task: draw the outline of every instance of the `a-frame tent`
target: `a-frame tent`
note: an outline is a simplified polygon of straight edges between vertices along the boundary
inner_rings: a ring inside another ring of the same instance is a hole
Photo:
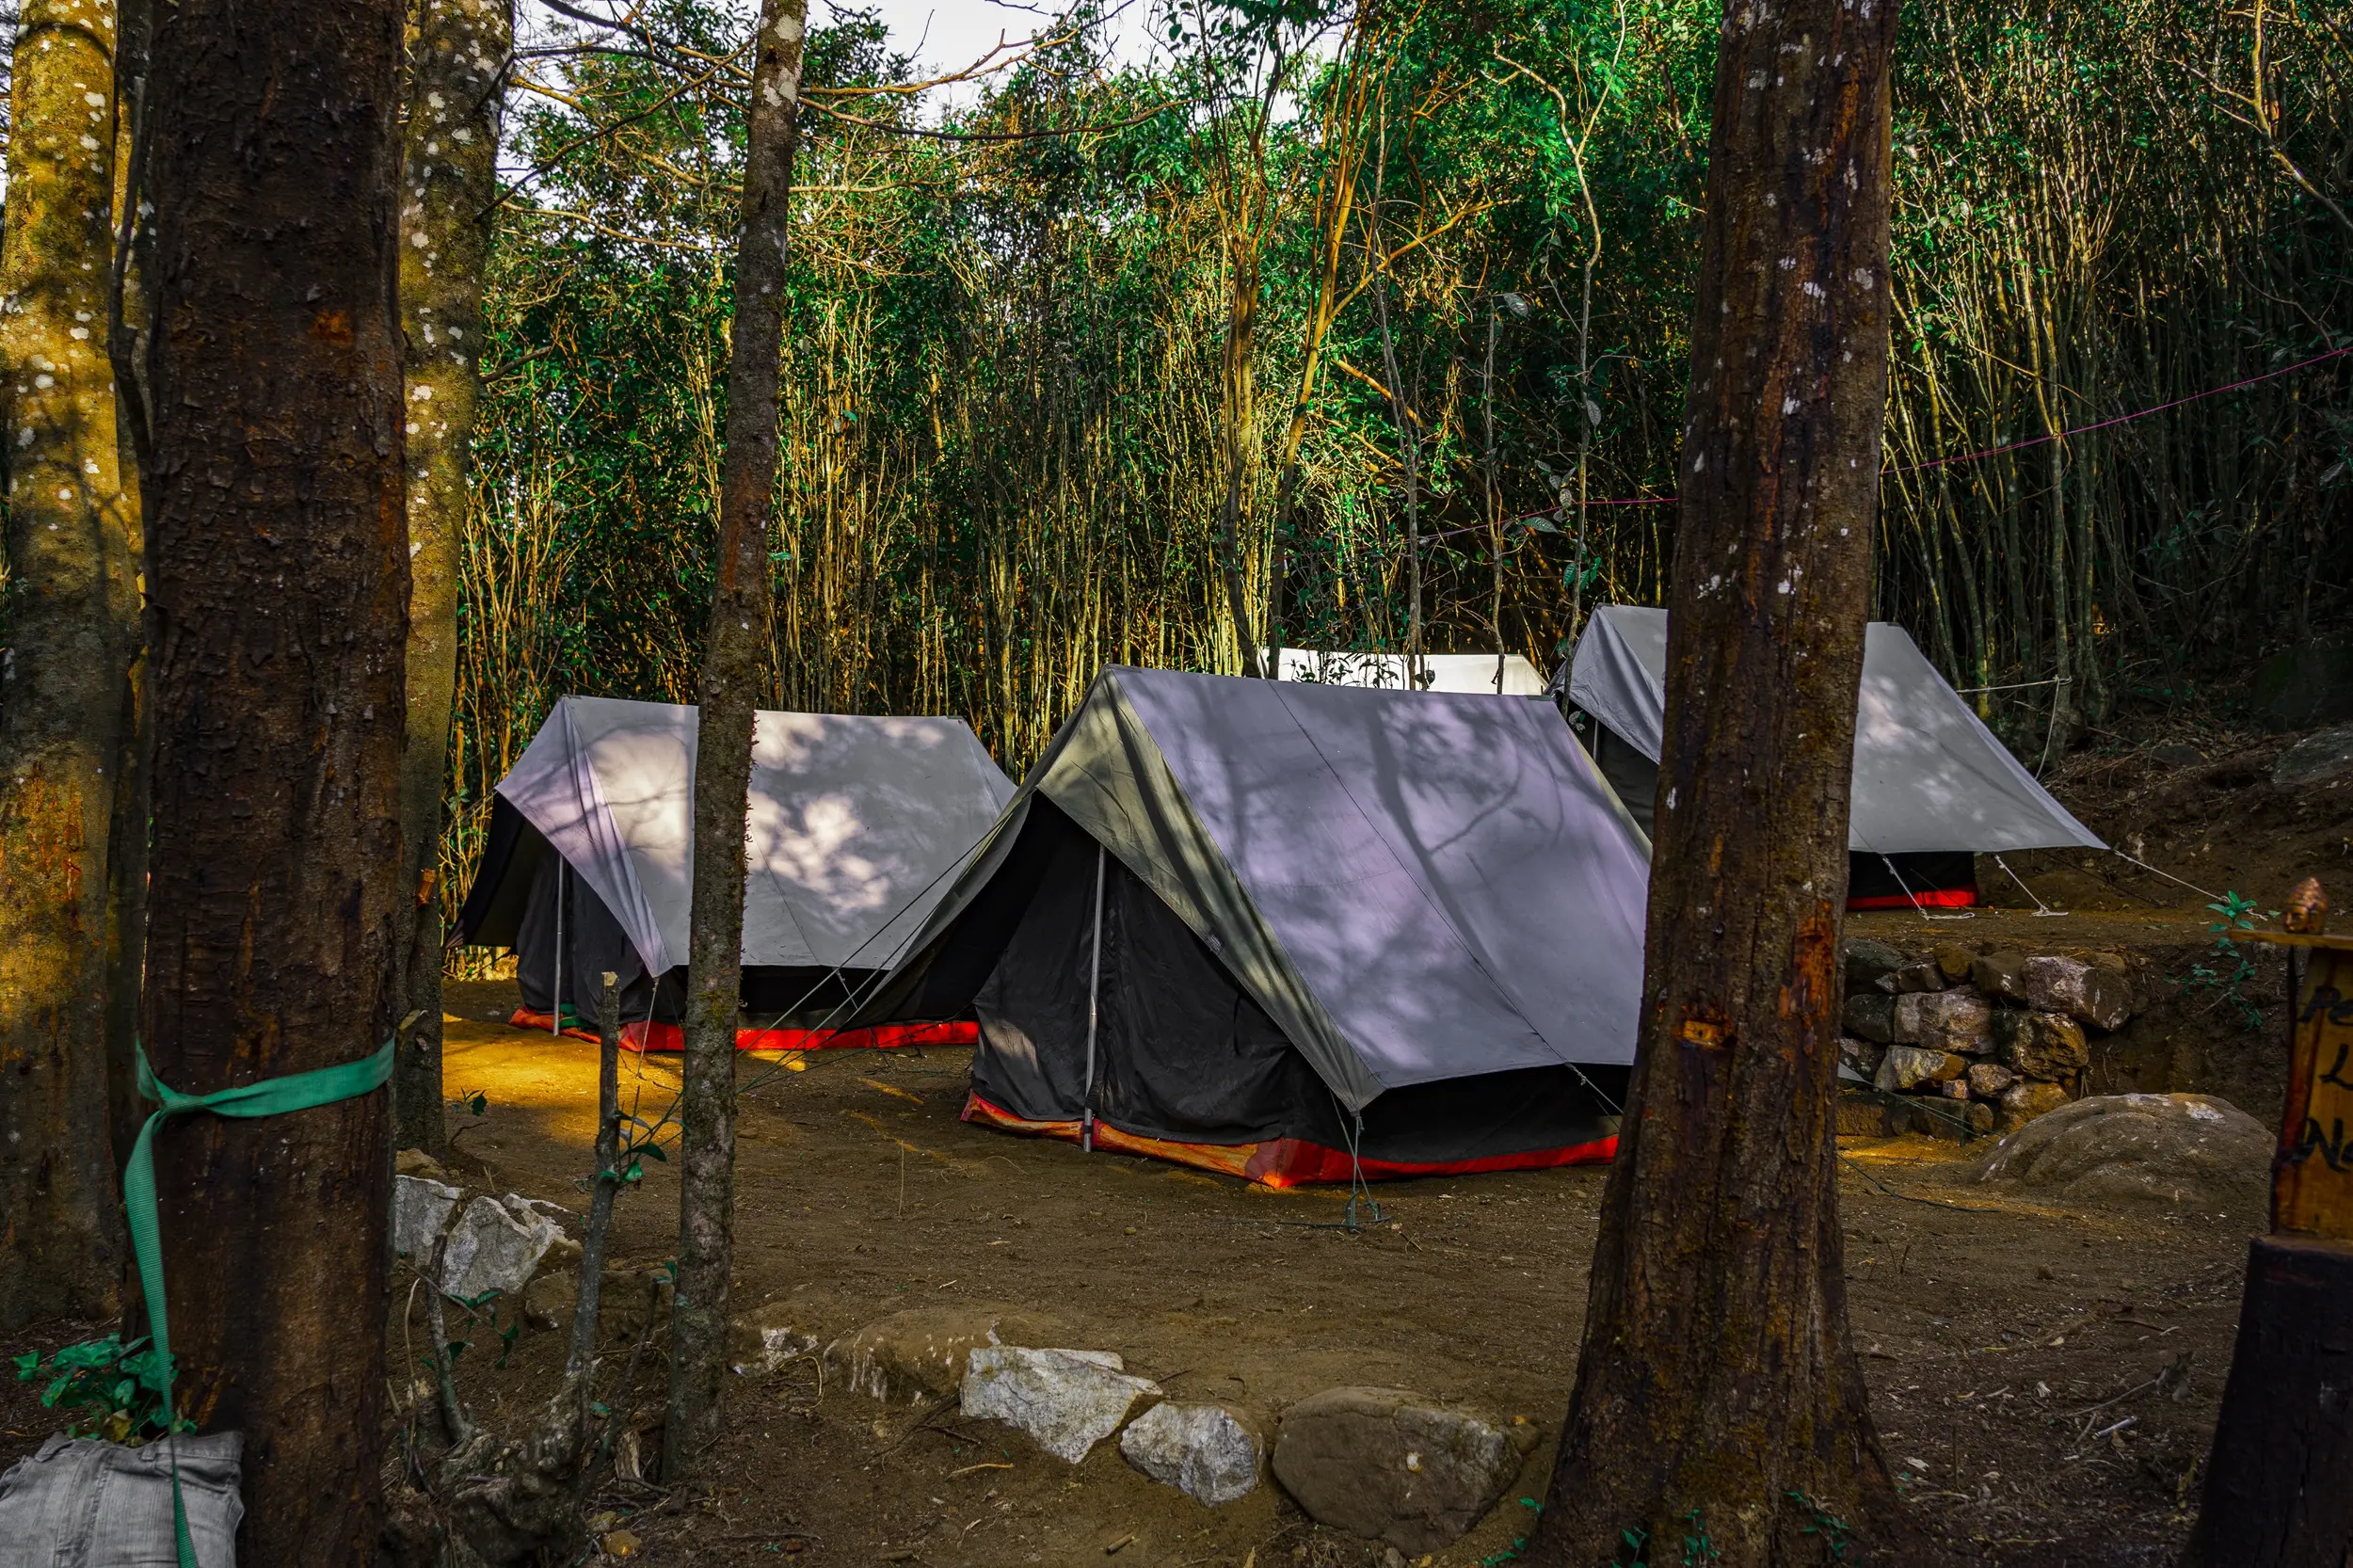
[[[1873,621],[1867,627],[1857,714],[1849,833],[1849,907],[1956,907],[1976,902],[1975,855],[2037,849],[2107,847],[2057,802],[1983,724],[1900,627]],[[1589,719],[1583,735],[1606,776],[1646,834],[1650,830],[1664,724],[1668,616],[1664,609],[1610,605],[1595,610],[1578,639],[1569,672],[1566,701]]]
[[[777,1027],[744,1031],[745,1048],[897,1042],[898,1036],[843,1038],[809,1027],[896,962],[1015,790],[963,720],[760,712],[756,718],[747,819],[747,871],[741,950],[748,1014]],[[596,1025],[601,972],[618,974],[626,1035],[637,1046],[675,1049],[684,984],[694,854],[693,800],[698,711],[694,706],[565,696],[495,791],[489,836],[452,941],[513,947],[523,1006],[516,1021],[545,1027]]]
[[[859,1017],[864,1022],[977,1018],[968,1121],[1159,1155],[1273,1184],[1481,1169],[1525,1168],[1609,1158],[1633,1043],[1643,956],[1647,846],[1556,713],[1528,699],[1437,695],[1114,667],[1101,674],[1016,796],[990,840]]]

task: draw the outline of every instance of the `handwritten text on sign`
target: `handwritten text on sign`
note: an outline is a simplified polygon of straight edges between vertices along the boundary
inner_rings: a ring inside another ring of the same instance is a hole
[[[2290,1080],[2274,1186],[2274,1229],[2353,1241],[2353,952],[2319,946],[2310,950],[2292,1023]]]

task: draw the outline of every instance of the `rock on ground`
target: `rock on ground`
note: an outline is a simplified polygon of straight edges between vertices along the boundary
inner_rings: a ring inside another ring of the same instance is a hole
[[[2024,968],[2026,961],[2024,955],[2016,952],[1996,952],[1974,957],[1971,968],[1971,981],[1977,990],[1988,998],[2022,1004],[2026,1000]]]
[[[1163,1402],[1148,1409],[1120,1434],[1120,1451],[1132,1467],[1212,1507],[1236,1500],[1257,1488],[1264,1463],[1265,1446],[1257,1421],[1244,1413],[1221,1405]]]
[[[446,1239],[441,1286],[449,1295],[472,1302],[491,1291],[513,1297],[521,1291],[541,1260],[563,1232],[521,1198],[497,1199],[482,1195],[465,1207]]]
[[[1894,1016],[1897,998],[1875,990],[1850,992],[1844,1002],[1842,1014],[1844,1029],[1850,1035],[1880,1044],[1890,1044],[1896,1041]]]
[[[2198,1094],[2129,1094],[2084,1098],[2060,1108],[2009,1135],[1977,1168],[1976,1178],[2068,1201],[2147,1203],[2185,1209],[2257,1204],[2264,1197],[2275,1139],[2262,1124],[2224,1100]]]
[[[2028,1080],[2018,1082],[2004,1092],[1999,1101],[2000,1111],[1996,1125],[2006,1134],[2071,1103],[2071,1098],[2065,1090],[2053,1082]]]
[[[825,1374],[855,1390],[885,1402],[914,1403],[956,1394],[965,1384],[969,1353],[977,1348],[1000,1344],[1000,1329],[1027,1336],[1044,1324],[1014,1309],[986,1304],[911,1309],[889,1315],[831,1342],[823,1352]]]
[[[1965,1058],[1938,1049],[1925,1049],[1907,1045],[1895,1045],[1888,1048],[1875,1080],[1875,1086],[1884,1092],[1912,1090],[1923,1084],[1959,1078],[1968,1065]]]
[[[2275,762],[2272,772],[2273,784],[2284,787],[2321,781],[2353,772],[2353,724],[2342,725],[2310,735],[2282,753]]]
[[[2082,1027],[2067,1016],[2056,1013],[2004,1010],[1993,1016],[1992,1036],[2002,1063],[2025,1078],[2056,1082],[2069,1079],[2090,1064],[2089,1045]]]
[[[461,1196],[459,1189],[422,1176],[395,1175],[392,1223],[395,1251],[423,1264],[429,1263],[438,1239],[445,1228]]]
[[[1849,940],[1845,946],[1844,968],[1847,986],[1849,993],[1880,987],[1881,981],[1901,968],[1905,961],[1902,953],[1888,944],[1866,938]]]
[[[1959,943],[1950,941],[1937,944],[1933,951],[1933,956],[1937,965],[1948,981],[1957,984],[1970,980],[1977,955],[1968,948]]]
[[[1991,1032],[1993,1009],[1983,998],[1968,990],[1945,990],[1899,996],[1894,999],[1894,1031],[1897,1040],[1929,1049],[1981,1055],[1993,1048]]]
[[[2081,960],[2056,956],[2033,956],[2024,961],[2023,975],[2026,1004],[2041,1012],[2062,1014],[2106,1032],[2121,1028],[2131,1016],[2129,982],[2122,973]]]
[[[1158,1401],[1161,1391],[1148,1380],[1125,1374],[1121,1358],[1113,1352],[983,1345],[971,1348],[962,1385],[961,1409],[965,1416],[1000,1420],[1025,1432],[1043,1449],[1074,1464],[1128,1420],[1139,1401]]]
[[[1993,1062],[1978,1062],[1972,1064],[1966,1077],[1971,1096],[1982,1100],[1996,1101],[2020,1080],[2012,1069]]]
[[[1847,1036],[1840,1040],[1841,1064],[1850,1069],[1864,1081],[1868,1082],[1874,1079],[1882,1061],[1887,1048],[1876,1042]]]
[[[1429,1403],[1408,1391],[1372,1387],[1342,1387],[1323,1391],[1291,1407],[1282,1417],[1273,1458],[1273,1471],[1285,1489],[1316,1521],[1385,1543],[1407,1554],[1436,1552],[1463,1536],[1491,1509],[1518,1472],[1524,1455],[1506,1432],[1474,1413]]]
[[[1888,977],[1895,991],[1900,994],[1939,992],[1946,988],[1950,983],[1938,963],[1932,958],[1907,961]]]

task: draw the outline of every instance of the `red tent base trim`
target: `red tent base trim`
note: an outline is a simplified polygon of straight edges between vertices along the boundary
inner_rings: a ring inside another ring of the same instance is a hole
[[[779,1028],[738,1030],[737,1049],[754,1051],[789,1051],[837,1048],[889,1048],[929,1046],[974,1046],[978,1039],[978,1024],[970,1020],[883,1025],[849,1030]],[[677,1052],[683,1050],[683,1032],[680,1025],[642,1020],[624,1024],[619,1034],[623,1048],[638,1051]],[[554,1020],[548,1014],[519,1007],[507,1021],[512,1027],[548,1033]],[[597,1043],[599,1034],[575,1023],[560,1031],[567,1037]]]
[[[1235,1146],[1175,1142],[1128,1133],[1098,1119],[1094,1125],[1095,1146],[1120,1153],[1149,1156],[1278,1189],[1313,1184],[1347,1184],[1357,1168],[1367,1180],[1535,1169],[1608,1162],[1615,1157],[1617,1140],[1614,1136],[1579,1144],[1464,1160],[1420,1163],[1363,1160],[1359,1168],[1346,1151],[1291,1138]],[[1083,1131],[1079,1120],[1033,1121],[1017,1116],[974,1093],[969,1095],[961,1120],[1020,1135],[1080,1142]]]
[[[1849,898],[1846,907],[1850,911],[1911,909],[1916,904],[1924,908],[1961,908],[1974,906],[1977,901],[1975,888],[1959,888],[1940,889],[1921,889],[1913,894],[1875,895]]]

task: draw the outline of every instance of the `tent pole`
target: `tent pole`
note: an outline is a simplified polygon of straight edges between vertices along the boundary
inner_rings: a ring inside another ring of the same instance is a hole
[[[1100,967],[1100,952],[1106,851],[1099,841],[1095,888],[1091,947],[1087,1048],[1084,1093],[1082,1102],[1082,1147],[1090,1153],[1093,1147],[1093,1124],[1092,1093],[1096,1068]]]
[[[559,854],[556,896],[556,926],[550,1033],[560,1036],[561,1025],[564,943],[565,885],[568,864]]]

